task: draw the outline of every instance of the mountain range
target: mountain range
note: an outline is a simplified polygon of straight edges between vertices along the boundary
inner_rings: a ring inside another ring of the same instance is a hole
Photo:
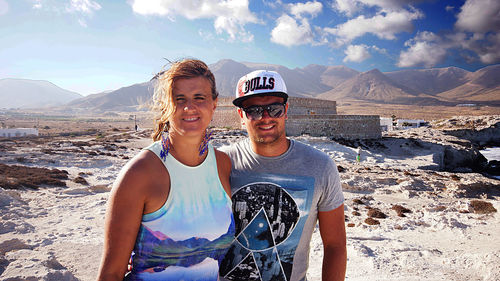
[[[365,72],[360,72],[344,66],[328,66],[311,64],[302,68],[290,69],[280,65],[245,62],[238,62],[228,59],[223,59],[209,66],[216,78],[217,88],[221,96],[233,97],[235,86],[239,78],[249,72],[260,69],[274,70],[281,74],[287,85],[289,96],[316,98],[341,101],[357,101],[377,103],[400,104],[435,105],[477,104],[495,106],[500,106],[500,64],[488,66],[473,72],[455,67],[424,69],[410,69],[384,73],[376,69]],[[135,111],[151,99],[154,89],[154,80],[142,83],[131,85],[112,91],[80,97],[75,93],[67,94],[68,102],[59,109],[73,110],[82,110],[95,112],[116,111]],[[1,79],[0,84],[0,107],[5,107],[3,101],[15,96],[19,100],[16,107],[25,107],[29,99],[36,101],[33,97],[34,90],[26,94],[18,88],[14,91],[1,85],[8,85],[8,81],[20,79]],[[53,99],[46,99],[38,106],[53,105],[46,101]],[[39,95],[49,95],[40,90]],[[60,105],[63,99],[57,99]],[[27,79],[26,84],[32,83]]]
[[[48,81],[40,80],[18,79],[6,78],[4,79],[0,79],[0,108],[29,108],[51,106],[64,105],[73,100],[84,97],[82,95],[61,88]]]

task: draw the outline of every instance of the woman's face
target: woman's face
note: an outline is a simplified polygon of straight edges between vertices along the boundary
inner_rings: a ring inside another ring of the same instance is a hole
[[[170,132],[182,135],[198,135],[203,134],[205,130],[210,124],[216,105],[216,100],[212,99],[211,83],[206,78],[202,77],[195,77],[197,78],[181,79],[175,81],[173,91],[173,100],[176,107],[174,114],[170,119]]]

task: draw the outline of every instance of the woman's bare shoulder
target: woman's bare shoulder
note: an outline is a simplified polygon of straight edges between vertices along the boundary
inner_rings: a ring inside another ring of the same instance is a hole
[[[118,176],[115,182],[114,188],[138,189],[144,190],[162,171],[163,173],[165,169],[159,158],[152,152],[147,150],[143,150],[135,156],[123,167]]]

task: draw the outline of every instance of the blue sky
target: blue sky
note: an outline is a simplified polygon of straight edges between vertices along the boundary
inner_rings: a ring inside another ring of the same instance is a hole
[[[86,95],[146,81],[162,68],[166,61],[187,57],[198,58],[211,65],[221,59],[278,64],[291,68],[303,67],[309,64],[344,65],[359,71],[366,71],[376,68],[384,72],[402,69],[456,66],[471,71],[500,62],[500,0],[464,0],[450,1],[428,0],[333,0],[329,1],[207,0],[0,0],[0,78],[21,78],[47,80],[63,88]]]

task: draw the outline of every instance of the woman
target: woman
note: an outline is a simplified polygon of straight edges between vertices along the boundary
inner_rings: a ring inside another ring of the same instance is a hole
[[[231,162],[227,155],[214,149],[208,142],[210,133],[206,132],[215,110],[218,95],[215,84],[215,78],[205,63],[198,60],[184,60],[172,64],[170,69],[158,76],[158,82],[154,96],[155,107],[159,112],[152,137],[155,142],[132,159],[121,171],[111,191],[106,218],[103,259],[99,271],[98,280],[122,280],[127,270],[127,265],[131,257],[132,269],[127,275],[126,280],[218,280],[218,266],[234,236],[234,222],[231,210],[229,176],[231,168]]]

